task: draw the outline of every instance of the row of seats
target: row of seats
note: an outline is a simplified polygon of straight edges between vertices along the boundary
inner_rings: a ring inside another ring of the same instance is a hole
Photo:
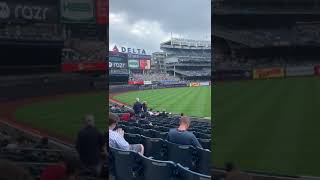
[[[139,134],[143,132],[143,130],[152,130],[162,132],[168,132],[171,128],[175,128],[178,126],[173,126],[167,127],[169,126],[151,125],[134,122],[129,122],[121,121],[118,123],[118,127],[120,127],[125,130],[125,132],[131,133],[134,134]],[[203,131],[202,132],[196,131],[193,129],[189,129],[189,131],[193,132],[193,133],[197,138],[206,139],[211,139],[211,133],[202,133]]]
[[[194,171],[204,174],[209,174],[210,169],[211,165],[211,151],[206,149],[196,148],[192,146],[186,145],[181,145],[175,144],[159,138],[151,138],[136,134],[131,134],[125,133],[125,139],[131,144],[143,144],[145,152],[144,155],[147,157],[152,157],[153,159],[166,161],[169,160],[182,165],[189,168]]]
[[[135,152],[131,151],[125,151],[115,148],[109,147],[109,173],[115,176],[117,180],[163,180],[207,180],[211,179],[211,176],[206,175],[194,172],[178,163],[178,164],[171,161],[164,161],[156,160],[150,157],[146,157]]]
[[[143,137],[154,138],[159,138],[163,140],[166,140],[168,132],[162,132],[151,129],[136,129],[128,128],[124,126],[120,126],[126,133],[125,132],[125,137],[128,142],[133,142],[138,143],[142,141],[143,141]],[[204,149],[208,149],[211,150],[211,139],[209,139],[197,138],[199,142]]]

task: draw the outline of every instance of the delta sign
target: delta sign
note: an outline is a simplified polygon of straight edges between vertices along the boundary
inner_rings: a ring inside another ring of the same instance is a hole
[[[114,52],[119,52],[130,54],[137,54],[146,55],[146,51],[143,49],[135,48],[131,48],[121,47],[120,50],[121,50],[120,52],[118,48],[117,46],[113,46],[115,47],[111,50]]]

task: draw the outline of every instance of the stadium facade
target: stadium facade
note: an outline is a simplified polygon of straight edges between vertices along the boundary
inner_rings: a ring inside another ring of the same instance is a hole
[[[213,2],[213,17],[215,24],[213,28],[214,56],[214,61],[215,69],[213,77],[218,80],[235,79],[253,79],[280,78],[288,76],[307,75],[319,75],[319,49],[320,40],[319,35],[320,21],[320,7],[318,1],[310,0],[298,0],[288,1],[284,0],[276,1],[262,1],[242,0],[237,2],[229,0],[217,0]]]
[[[168,41],[166,41],[160,44],[160,49],[163,50],[166,55],[165,61],[166,71],[168,73],[175,77],[179,77],[182,80],[198,80],[211,81],[211,41],[204,41],[187,39],[173,38]]]

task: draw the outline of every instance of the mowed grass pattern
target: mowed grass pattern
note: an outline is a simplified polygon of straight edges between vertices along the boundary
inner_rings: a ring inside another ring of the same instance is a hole
[[[161,111],[166,110],[166,111],[178,114],[183,113],[188,116],[207,117],[211,117],[211,86],[204,86],[200,87],[195,87],[175,88],[171,88],[150,90],[129,92],[115,96],[114,99],[127,104],[132,105],[134,104],[136,98],[139,97],[141,101],[147,101],[148,107],[153,109]]]
[[[100,93],[93,94],[77,95],[67,96],[62,98],[40,102],[28,105],[19,109],[15,113],[15,117],[18,121],[26,123],[32,126],[43,130],[47,132],[52,132],[66,137],[74,140],[76,136],[78,131],[83,128],[84,122],[84,116],[87,114],[93,114],[95,117],[96,126],[102,130],[106,130],[107,125],[106,120],[107,111],[106,107],[106,95],[105,91]]]
[[[320,176],[319,166],[320,158],[320,145],[319,141],[320,133],[320,121],[319,117],[320,99],[320,77],[303,77],[297,78],[266,80],[250,81],[244,82],[218,83],[214,89],[213,104],[215,123],[216,127],[213,136],[216,142],[213,161],[216,166],[222,167],[225,162],[233,162],[244,170],[249,170],[269,172],[292,175],[307,175]]]

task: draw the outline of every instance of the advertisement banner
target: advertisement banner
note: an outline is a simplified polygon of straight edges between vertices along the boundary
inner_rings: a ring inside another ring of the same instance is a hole
[[[32,1],[14,0],[3,0],[5,1],[0,1],[0,22],[15,22],[15,21],[19,22],[23,21],[30,22],[38,22],[57,23],[59,18],[58,9],[58,7],[56,3],[44,1],[36,0]]]
[[[139,60],[133,59],[129,59],[128,62],[128,67],[131,69],[139,69]]]
[[[126,69],[127,71],[128,67],[127,54],[122,53],[118,52],[116,53],[112,51],[110,52],[109,53],[108,59],[109,63],[109,68],[112,69]]]
[[[212,76],[213,80],[219,80],[217,81],[223,80],[221,81],[230,80],[241,80],[252,79],[252,71],[248,70],[233,69],[230,69],[226,70],[214,70]]]
[[[320,76],[320,65],[315,65],[314,68],[314,74]]]
[[[129,81],[128,84],[131,85],[144,85],[144,81]]]
[[[200,82],[200,86],[209,86],[210,84],[210,82]]]
[[[144,85],[151,85],[152,83],[152,81],[144,81]]]
[[[198,82],[192,82],[191,84],[190,82],[190,87],[199,87],[200,85],[200,83]]]
[[[150,60],[142,59],[141,58],[139,65],[140,63],[140,69],[144,70],[148,70],[152,67],[151,66]]]
[[[314,73],[314,66],[300,66],[296,67],[287,67],[286,70],[286,76],[298,76],[313,75]]]
[[[260,69],[254,69],[253,72],[253,79],[262,79],[275,78],[279,78],[284,77],[284,69],[282,68],[264,68]]]
[[[94,1],[92,0],[60,0],[60,19],[62,23],[94,23],[95,21],[95,10]]]
[[[109,9],[108,6],[109,0],[96,0],[96,23],[99,24],[103,25],[108,23],[108,17],[109,19],[108,14],[109,14],[108,9]]]
[[[62,72],[72,72],[89,71],[105,71],[107,70],[107,66],[106,63],[65,63],[61,65]]]

